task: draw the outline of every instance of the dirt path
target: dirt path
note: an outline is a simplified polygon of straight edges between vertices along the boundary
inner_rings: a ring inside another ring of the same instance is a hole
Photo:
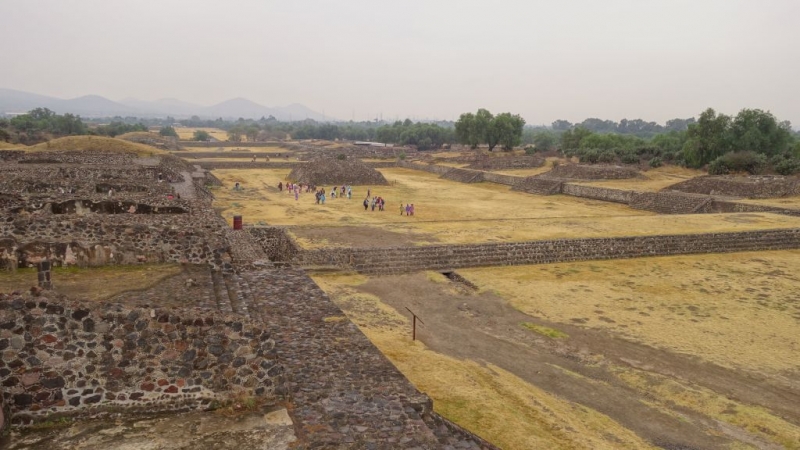
[[[726,448],[734,441],[745,441],[762,448],[773,448],[771,444],[736,427],[723,426],[714,418],[683,408],[675,407],[669,413],[654,407],[641,392],[631,388],[611,370],[612,366],[633,368],[702,386],[731,399],[768,408],[795,425],[800,424],[800,413],[795,406],[800,403],[800,393],[786,386],[779,386],[766,379],[726,369],[691,358],[620,339],[600,331],[561,324],[554,325],[521,313],[493,294],[456,293],[445,284],[434,289],[423,274],[376,278],[358,287],[359,291],[375,295],[403,314],[407,305],[424,319],[426,326],[418,331],[418,337],[432,350],[448,355],[496,365],[509,371],[530,383],[558,396],[601,412],[658,446],[666,448],[703,449]],[[520,327],[521,322],[555,326],[569,335],[568,339],[549,339]],[[603,355],[599,365],[597,355]]]

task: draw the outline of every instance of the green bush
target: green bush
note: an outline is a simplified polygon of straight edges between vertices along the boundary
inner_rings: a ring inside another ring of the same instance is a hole
[[[344,154],[340,154],[335,157],[339,160],[344,160],[346,159],[346,155]]]
[[[800,172],[800,159],[794,158],[784,158],[776,164],[774,164],[774,169],[778,174],[785,175],[791,175]]]
[[[581,151],[579,155],[579,159],[581,163],[595,164],[598,162],[600,153],[597,149],[586,149]]]
[[[598,161],[604,163],[612,163],[616,161],[616,156],[614,152],[610,150],[607,150],[600,152],[598,157]]]
[[[639,156],[633,151],[624,151],[619,154],[620,160],[622,163],[627,164],[635,164],[639,162]]]
[[[400,160],[404,160],[406,159],[406,155],[405,152],[401,152],[398,157],[399,157]]]
[[[524,150],[526,155],[532,155],[536,153],[536,148],[532,146],[526,146]]]
[[[767,165],[767,159],[765,155],[756,153],[751,151],[746,151],[742,152],[733,152],[727,153],[713,160],[708,166],[708,172],[712,175],[721,175],[738,172],[746,172],[750,174],[757,174],[763,172]]]
[[[662,161],[661,157],[656,156],[651,159],[650,158],[649,164],[651,168],[657,168],[662,166]]]

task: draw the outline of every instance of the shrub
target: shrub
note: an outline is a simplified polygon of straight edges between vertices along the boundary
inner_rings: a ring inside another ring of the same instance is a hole
[[[650,158],[649,164],[651,168],[657,168],[662,166],[662,160],[660,157],[656,156],[651,159]]]
[[[405,152],[401,152],[398,157],[401,160],[405,160],[406,158],[406,156]]]
[[[600,153],[595,149],[587,149],[583,150],[579,157],[580,162],[594,164],[598,162]]]
[[[344,154],[338,154],[336,158],[338,159],[336,160],[344,160],[346,159],[346,155]]]
[[[604,163],[612,163],[616,161],[616,156],[614,152],[610,150],[601,151],[598,157],[598,161]]]
[[[708,166],[708,172],[712,175],[722,175],[734,172],[746,172],[750,174],[757,174],[762,172],[767,164],[767,159],[765,155],[756,153],[751,151],[746,151],[742,152],[732,152],[724,154],[711,162]]]
[[[633,151],[624,151],[619,154],[621,162],[625,164],[635,164],[639,162],[639,156]]]
[[[800,172],[800,159],[794,158],[786,158],[775,164],[774,163],[774,168],[777,173],[783,175],[791,175]]]
[[[526,155],[532,155],[536,153],[536,149],[535,148],[531,146],[527,146],[524,150]]]

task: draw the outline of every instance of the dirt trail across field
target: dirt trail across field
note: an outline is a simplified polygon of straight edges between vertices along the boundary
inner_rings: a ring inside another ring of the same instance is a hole
[[[603,413],[654,444],[663,448],[700,449],[726,448],[735,441],[746,442],[760,448],[776,448],[771,444],[741,429],[688,409],[677,407],[668,412],[655,407],[648,401],[647,394],[633,389],[614,374],[613,367],[631,368],[701,386],[735,401],[764,406],[794,425],[800,424],[800,392],[788,386],[779,386],[760,376],[722,368],[699,360],[617,338],[602,331],[561,324],[555,325],[520,312],[492,293],[475,293],[464,287],[454,291],[451,284],[431,284],[424,273],[410,275],[374,278],[357,287],[359,291],[372,294],[405,315],[407,306],[423,318],[426,327],[418,329],[418,337],[432,350],[451,356],[495,365],[511,372],[530,383],[553,394]],[[564,339],[552,339],[531,332],[520,326],[522,322],[556,327],[570,336]]]

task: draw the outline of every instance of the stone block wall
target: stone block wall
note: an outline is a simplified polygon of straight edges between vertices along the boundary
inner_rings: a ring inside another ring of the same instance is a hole
[[[463,183],[479,183],[484,181],[484,172],[473,170],[457,168],[452,168],[452,169],[443,174],[440,178]]]
[[[483,177],[484,181],[505,185],[513,187],[517,186],[521,184],[525,178],[523,177],[509,175],[505,175],[487,172],[483,172]]]
[[[561,187],[561,193],[567,195],[604,201],[628,204],[636,193],[633,191],[598,187],[564,183]]]
[[[553,195],[561,193],[563,184],[564,184],[563,180],[537,177],[527,177],[513,187],[513,189],[539,195]]]
[[[447,166],[443,166],[431,164],[422,164],[406,161],[397,161],[397,167],[424,171],[437,174],[442,175],[453,169],[452,167]]]
[[[800,229],[779,229],[747,232],[682,235],[637,236],[633,237],[549,240],[494,244],[459,245],[352,249],[325,249],[300,251],[293,262],[302,265],[332,265],[371,274],[388,274],[427,270],[443,270],[470,267],[512,265],[541,264],[570,261],[616,259],[703,253],[720,253],[744,251],[791,249],[800,248]]]
[[[44,217],[10,217],[10,221],[0,222],[0,254],[4,250],[16,257],[22,267],[41,257],[49,257],[57,266],[71,264],[86,266],[114,264],[135,264],[143,262],[182,262],[217,265],[229,246],[220,230],[224,229],[224,219],[208,214],[194,215],[184,214],[168,216],[160,215],[107,215],[81,218],[52,216]]]
[[[112,304],[84,304],[40,297],[2,296],[0,302],[0,381],[15,424],[27,424],[37,418],[58,414],[90,415],[115,407],[153,412],[207,407],[211,402],[239,394],[275,399],[282,383],[283,367],[277,362],[275,343],[270,333],[255,326],[247,318],[215,315],[199,310],[129,308]]]
[[[257,243],[260,244],[270,260],[274,262],[286,262],[291,260],[295,257],[299,250],[292,240],[286,233],[285,229],[278,227],[246,227],[246,232],[250,234]]]
[[[632,193],[629,203],[630,208],[652,211],[661,214],[691,214],[700,212],[707,205],[712,202],[712,198],[708,196],[675,192],[665,192],[642,192]]]

